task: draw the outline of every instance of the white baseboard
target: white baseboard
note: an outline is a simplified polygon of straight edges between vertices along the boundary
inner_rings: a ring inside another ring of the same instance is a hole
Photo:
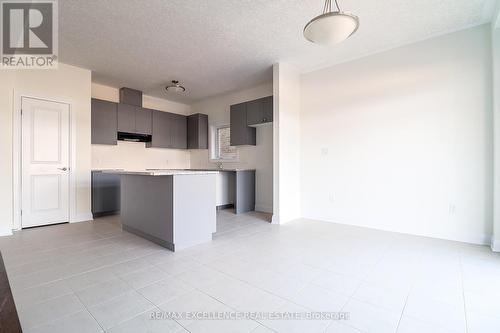
[[[451,239],[449,240],[454,240],[459,242],[463,242],[472,244],[481,245],[490,245],[493,238],[489,235],[485,235],[474,237],[462,235],[463,236],[457,237],[455,238],[457,239]],[[443,239],[448,239],[445,237],[443,237]]]
[[[273,213],[273,209],[272,205],[260,204],[256,204],[255,207],[255,211],[267,213]]]
[[[456,233],[444,234],[428,232],[422,232],[415,230],[403,230],[392,228],[385,228],[371,225],[367,225],[359,223],[343,223],[343,221],[335,221],[306,215],[302,218],[309,220],[321,222],[325,222],[359,227],[396,233],[438,239],[453,241],[472,244],[481,245],[485,245],[490,246],[492,243],[492,239],[491,235],[483,234],[477,234],[473,235],[461,233]],[[497,240],[496,244],[500,245],[500,241]]]
[[[301,218],[290,218],[286,220],[283,219],[279,216],[275,214],[273,214],[271,222],[272,224],[283,225],[301,219]]]
[[[91,221],[93,220],[93,216],[91,212],[87,212],[89,213],[81,213],[74,216],[70,217],[70,223],[75,223],[82,222]],[[8,236],[13,235],[13,230],[11,226],[1,226],[0,224],[0,237],[3,236]]]
[[[13,234],[11,226],[0,226],[0,236],[9,236]]]
[[[500,252],[500,239],[496,239],[492,238],[491,243],[491,250],[494,252]]]
[[[93,216],[91,212],[86,212],[88,213],[81,213],[71,217],[70,219],[70,223],[74,223],[91,221],[93,220]]]

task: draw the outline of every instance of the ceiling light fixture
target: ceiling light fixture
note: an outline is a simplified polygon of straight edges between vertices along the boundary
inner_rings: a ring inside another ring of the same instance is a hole
[[[166,87],[165,89],[169,92],[181,93],[186,91],[185,87],[181,86],[179,82],[180,81],[175,80],[171,80],[172,84],[167,86]]]
[[[337,0],[334,0],[336,10],[332,12],[332,0],[326,0],[322,14],[312,19],[305,27],[303,32],[304,36],[308,41],[319,44],[332,45],[339,43],[345,40],[355,33],[359,26],[359,21],[358,17],[350,13],[341,11],[339,6]]]

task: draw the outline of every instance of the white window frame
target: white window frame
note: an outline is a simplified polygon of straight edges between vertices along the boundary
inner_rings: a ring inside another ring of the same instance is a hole
[[[219,157],[218,154],[219,149],[218,145],[218,141],[219,141],[217,136],[218,132],[219,129],[228,128],[230,128],[230,125],[218,125],[216,126],[211,126],[210,129],[210,161],[215,162],[239,162],[239,152],[237,148],[236,158],[232,159],[224,159]]]

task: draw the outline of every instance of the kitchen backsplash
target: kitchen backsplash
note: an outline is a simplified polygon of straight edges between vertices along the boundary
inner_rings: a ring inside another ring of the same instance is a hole
[[[92,169],[112,169],[117,168],[121,169],[140,170],[148,168],[190,168],[190,155],[188,150],[146,148],[144,143],[127,142],[123,141],[118,141],[118,146],[100,145],[92,145]]]

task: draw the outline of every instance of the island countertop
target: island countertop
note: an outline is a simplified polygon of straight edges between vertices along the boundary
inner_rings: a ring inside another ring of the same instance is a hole
[[[179,169],[150,169],[148,168],[145,170],[150,171],[168,171],[172,170],[177,171],[177,170],[182,171],[197,171],[195,172],[201,171],[222,172],[229,172],[250,171],[255,171],[255,169],[249,168],[229,168],[223,167],[225,168],[199,168]]]
[[[213,174],[217,174],[219,171],[203,170],[170,170],[164,169],[166,170],[136,170],[138,171],[130,170],[106,170],[101,172],[108,173],[126,175],[134,175],[155,176],[165,176],[186,175],[190,175]]]

